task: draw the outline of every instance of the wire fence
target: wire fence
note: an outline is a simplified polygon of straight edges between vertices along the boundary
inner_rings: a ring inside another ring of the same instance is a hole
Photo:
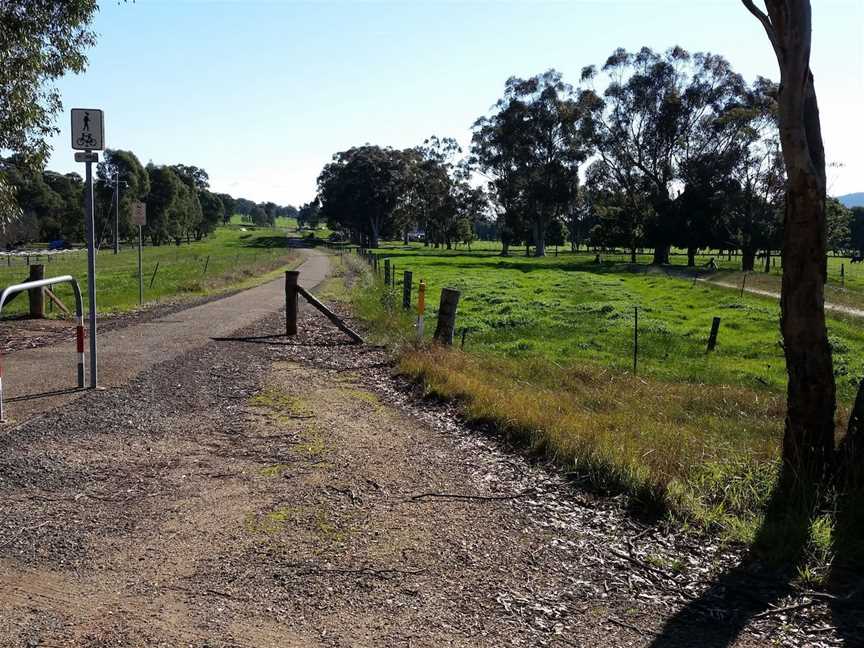
[[[438,316],[440,289],[450,286],[461,293],[454,333],[454,344],[468,350],[487,351],[517,358],[538,355],[562,365],[584,360],[600,366],[668,380],[782,391],[785,387],[785,361],[779,327],[779,304],[768,298],[754,297],[738,289],[724,289],[699,281],[682,281],[681,273],[647,275],[643,283],[649,287],[644,293],[629,292],[619,271],[551,272],[541,281],[525,272],[502,273],[494,282],[489,280],[490,273],[460,268],[438,258],[414,268],[410,257],[385,258],[386,251],[373,252],[360,248],[342,246],[342,255],[349,251],[364,260],[383,289],[383,299],[388,308],[404,308],[416,315],[419,281],[426,273],[429,322]],[[839,397],[845,400],[851,399],[864,372],[864,342],[856,321],[833,322],[830,330]],[[756,273],[739,277],[746,289]],[[435,327],[433,323],[426,327],[426,338]],[[582,284],[575,284],[579,275],[587,276]],[[452,274],[440,274],[443,266]],[[590,260],[581,269],[593,266]]]

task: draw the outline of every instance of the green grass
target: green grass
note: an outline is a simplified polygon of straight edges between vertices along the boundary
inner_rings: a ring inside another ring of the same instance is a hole
[[[442,286],[461,290],[457,331],[468,328],[466,346],[469,350],[509,357],[538,356],[560,364],[588,362],[622,371],[632,371],[635,309],[639,309],[637,374],[672,382],[737,386],[780,393],[785,387],[785,367],[779,333],[779,307],[776,300],[738,292],[681,277],[678,273],[609,260],[597,265],[593,255],[565,254],[538,259],[519,255],[503,258],[490,251],[451,251],[396,245],[375,252],[395,263],[400,281],[404,270],[413,271],[415,297],[419,279],[426,279],[429,314],[434,318]],[[850,402],[864,369],[864,340],[858,320],[833,315],[829,320],[829,330],[834,349],[839,398]],[[716,351],[706,354],[707,340],[714,316],[722,318]]]
[[[457,346],[462,328],[469,328],[465,351],[414,342],[410,315],[401,310],[401,288],[392,293],[354,256],[345,256],[352,288],[348,294],[356,313],[370,324],[370,336],[395,345],[401,372],[418,380],[429,394],[457,401],[469,419],[492,423],[508,438],[550,458],[601,489],[627,493],[639,505],[671,515],[678,524],[711,530],[726,540],[750,542],[757,538],[777,481],[785,405],[785,367],[779,340],[778,302],[686,279],[680,274],[608,259],[597,266],[593,254],[563,254],[542,259],[497,256],[494,249],[433,250],[391,243],[375,253],[394,262],[399,281],[405,269],[413,272],[415,305],[419,279],[427,281],[427,339],[433,329],[441,287],[461,290],[457,322]],[[833,316],[829,321],[840,399],[837,434],[841,436],[862,368],[863,337],[857,319]],[[811,546],[802,574],[825,574],[830,560],[831,524],[823,520],[809,529]],[[713,316],[722,317],[717,349],[708,355],[705,348]],[[637,373],[633,373],[634,306],[639,308],[639,352]],[[328,293],[338,298],[343,292],[332,288]]]
[[[286,247],[287,241],[284,231],[275,229],[257,229],[245,231],[231,226],[221,228],[203,241],[179,245],[145,246],[143,250],[144,300],[149,303],[189,296],[199,296],[230,288],[243,287],[264,280],[274,271],[298,261],[297,252]],[[138,308],[137,248],[125,247],[116,256],[108,246],[97,253],[96,269],[97,283],[97,305],[101,313],[116,313]],[[46,277],[69,274],[78,279],[86,302],[87,286],[86,251],[32,259],[33,263],[44,263]],[[11,259],[12,266],[3,264],[7,259],[0,259],[0,286],[27,281],[29,271],[23,258]],[[5,316],[26,312],[27,296],[20,296],[2,310]],[[71,289],[64,285],[57,288],[56,293],[71,310],[75,307]]]

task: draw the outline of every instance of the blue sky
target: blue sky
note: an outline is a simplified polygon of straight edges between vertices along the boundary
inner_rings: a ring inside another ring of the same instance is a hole
[[[496,102],[509,75],[529,76],[554,66],[574,85],[583,66],[602,63],[615,47],[664,49],[676,43],[692,51],[711,51],[724,55],[749,81],[760,75],[777,78],[776,62],[763,30],[737,0],[627,0],[548,2],[358,2],[138,0],[133,4],[102,3],[95,25],[100,41],[91,51],[88,72],[59,81],[65,107],[49,167],[61,171],[82,170],[73,161],[69,143],[69,107],[104,108],[108,147],[133,150],[143,162],[195,164],[210,172],[212,188],[258,201],[298,204],[314,197],[316,175],[334,152],[368,142],[402,148],[415,145],[431,134],[456,137],[467,148],[471,124]],[[814,69],[829,162],[845,165],[829,170],[829,192],[840,194],[864,189],[864,0],[814,0]]]

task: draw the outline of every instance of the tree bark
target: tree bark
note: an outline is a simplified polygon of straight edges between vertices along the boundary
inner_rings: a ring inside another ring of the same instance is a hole
[[[659,245],[654,248],[652,263],[654,265],[669,264],[669,259],[670,247],[667,243],[662,245]]]
[[[763,25],[777,57],[781,78],[778,100],[778,118],[783,157],[787,175],[786,206],[784,219],[783,266],[781,297],[781,325],[788,378],[787,393],[787,411],[783,444],[783,460],[786,468],[800,480],[824,480],[833,458],[834,439],[835,386],[830,345],[828,341],[824,309],[824,284],[827,278],[825,205],[826,197],[825,161],[817,101],[812,74],[809,67],[812,30],[810,0],[765,0],[767,14],[758,9],[752,0],[742,0],[743,4]]]
[[[695,267],[696,263],[695,262],[695,258],[697,249],[693,247],[688,247],[687,251],[688,257],[687,263],[687,267]]]
[[[751,248],[742,248],[742,271],[747,272],[753,271],[755,266],[755,262],[756,250]]]
[[[765,260],[764,273],[770,273],[771,269],[771,265],[772,257],[770,249],[765,249]]]

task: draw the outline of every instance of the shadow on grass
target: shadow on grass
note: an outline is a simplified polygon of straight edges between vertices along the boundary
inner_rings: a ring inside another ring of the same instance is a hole
[[[725,648],[732,645],[746,625],[752,620],[781,613],[782,606],[778,608],[778,601],[788,595],[802,591],[793,584],[797,566],[806,564],[812,519],[819,508],[819,495],[814,485],[799,485],[784,471],[767,507],[765,519],[750,550],[740,562],[723,573],[698,597],[693,599],[667,621],[649,648],[670,648],[684,646],[699,646],[703,648]],[[816,597],[828,599],[838,634],[853,645],[862,637],[861,610],[850,596],[833,593],[824,593]],[[859,545],[861,541],[860,528],[855,529],[838,524],[834,531],[835,547]],[[801,609],[795,604],[785,611],[792,617]],[[850,514],[854,507],[846,506]],[[837,586],[849,587],[846,582]],[[784,565],[778,572],[776,565]],[[856,532],[858,536],[846,536]]]

